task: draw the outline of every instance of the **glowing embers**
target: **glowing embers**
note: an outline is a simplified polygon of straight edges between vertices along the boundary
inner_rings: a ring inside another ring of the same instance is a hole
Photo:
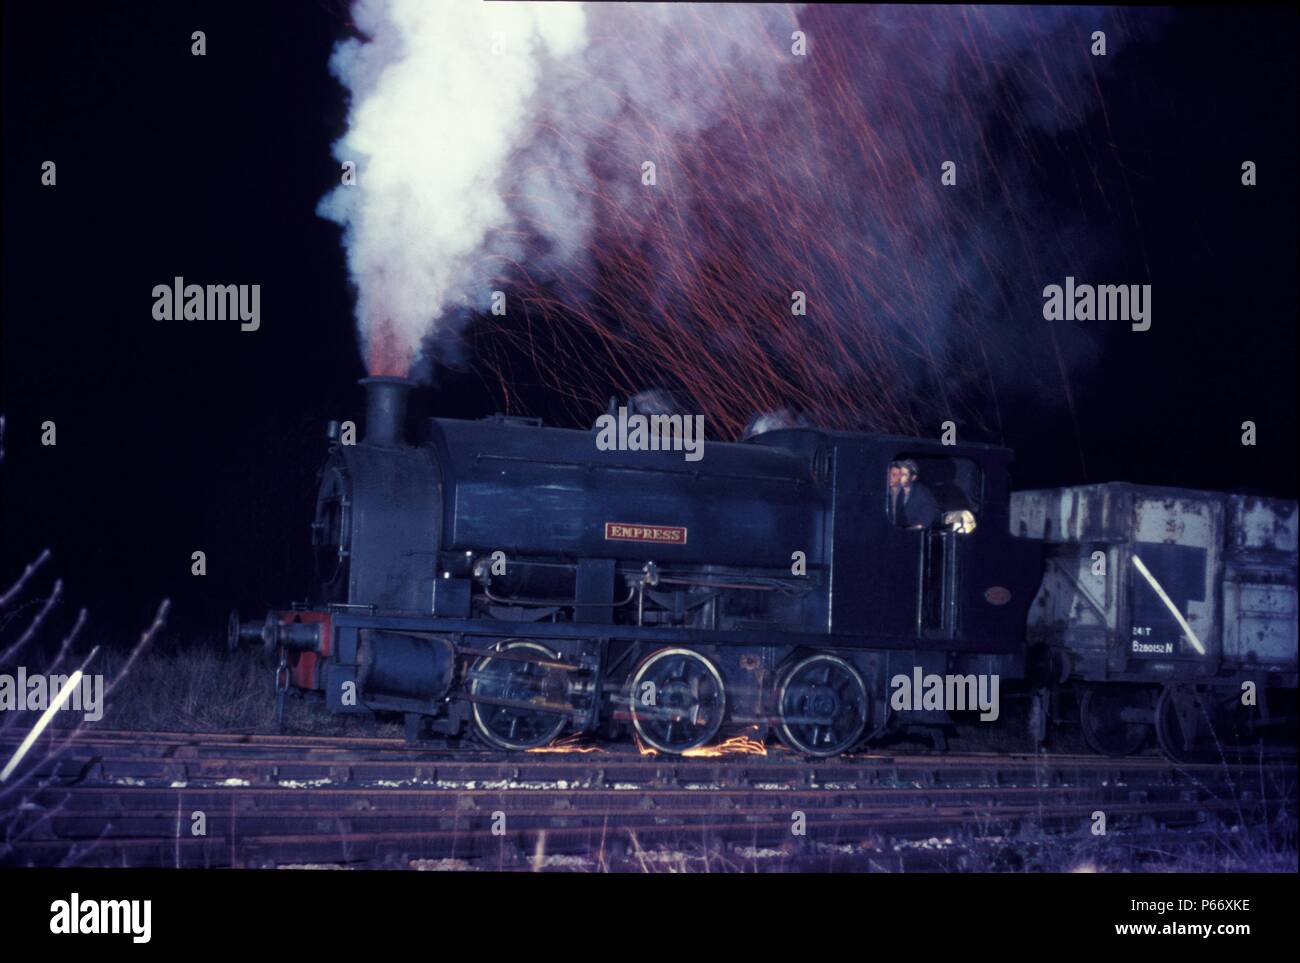
[[[777,690],[778,736],[793,751],[815,756],[835,755],[848,750],[860,739],[866,724],[868,712],[868,696],[862,677],[852,665],[838,656],[820,653],[793,664],[784,674]]]
[[[975,516],[971,511],[964,509],[954,511],[948,511],[943,514],[942,523],[945,528],[959,534],[969,534],[975,531],[977,524]]]
[[[630,706],[633,724],[638,741],[658,751],[679,754],[705,746],[716,735],[725,715],[726,699],[722,677],[714,664],[701,654],[682,648],[664,648],[650,655],[639,667],[632,680]]]
[[[688,757],[719,757],[731,755],[744,755],[765,756],[769,753],[764,742],[746,735],[739,735],[727,739],[715,746],[705,746],[684,751],[682,755]]]
[[[604,753],[606,750],[598,746],[581,743],[584,736],[580,733],[574,733],[549,745],[530,748],[525,751],[532,753],[549,753],[564,754],[575,753],[579,754]]]

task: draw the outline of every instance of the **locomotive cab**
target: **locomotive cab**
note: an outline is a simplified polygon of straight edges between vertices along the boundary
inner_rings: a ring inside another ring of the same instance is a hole
[[[1037,586],[1039,552],[1011,537],[1009,529],[1009,450],[989,445],[951,445],[900,436],[864,436],[833,432],[836,509],[832,515],[834,591],[830,619],[834,632],[888,637],[907,646],[943,641],[943,648],[969,648],[992,653],[1013,653],[1018,649],[1028,605]],[[902,528],[895,520],[889,482],[891,465],[908,458],[919,466],[918,484],[928,486],[938,508],[935,524],[925,528]]]

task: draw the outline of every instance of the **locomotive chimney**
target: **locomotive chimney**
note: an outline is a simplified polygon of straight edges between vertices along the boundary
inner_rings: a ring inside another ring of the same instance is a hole
[[[367,410],[364,441],[368,444],[384,447],[400,447],[407,444],[406,421],[408,393],[415,386],[413,382],[402,378],[382,376],[362,378],[359,383],[365,388],[367,395]]]

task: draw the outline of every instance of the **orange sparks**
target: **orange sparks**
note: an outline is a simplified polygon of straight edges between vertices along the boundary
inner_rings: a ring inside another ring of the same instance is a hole
[[[580,744],[581,734],[573,734],[546,746],[527,749],[526,751],[532,753],[600,753],[606,751],[599,747]]]
[[[728,755],[743,755],[764,756],[768,755],[766,746],[763,741],[756,740],[748,736],[741,735],[730,738],[715,746],[706,746],[688,750],[681,754],[685,757],[718,757]]]

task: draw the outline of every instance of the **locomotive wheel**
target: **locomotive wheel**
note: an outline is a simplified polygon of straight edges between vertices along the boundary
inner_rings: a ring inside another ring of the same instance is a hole
[[[866,686],[859,672],[846,660],[834,655],[818,654],[799,661],[783,674],[777,690],[778,738],[791,750],[810,756],[831,756],[847,751],[860,739],[867,722],[869,702]]]
[[[719,671],[709,659],[691,650],[667,647],[655,652],[640,665],[632,680],[630,706],[633,725],[642,741],[656,750],[668,753],[680,753],[703,746],[715,737],[722,723],[726,709],[725,688]]]
[[[501,660],[485,657],[474,664],[469,692],[472,696],[516,702],[540,701],[553,704],[567,702],[567,681],[563,670],[547,668],[531,662]],[[521,750],[545,746],[555,740],[566,726],[569,717],[558,712],[474,702],[472,712],[476,731],[489,745],[508,750]],[[548,659],[559,659],[558,654],[535,642],[518,640],[497,644],[497,650],[531,650]]]
[[[1131,755],[1141,749],[1146,743],[1151,731],[1151,725],[1122,718],[1122,713],[1127,711],[1131,716],[1136,709],[1150,711],[1149,692],[1131,692],[1117,687],[1089,687],[1080,701],[1080,722],[1084,740],[1093,751],[1115,757]]]

